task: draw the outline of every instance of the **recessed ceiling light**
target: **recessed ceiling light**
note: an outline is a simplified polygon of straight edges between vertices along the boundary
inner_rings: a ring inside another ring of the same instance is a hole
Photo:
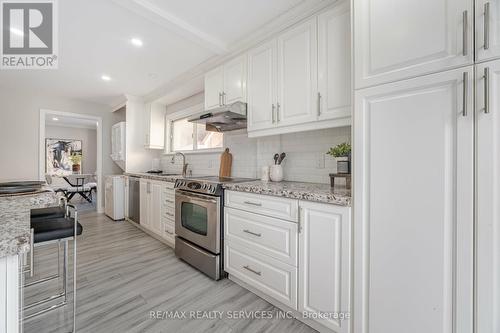
[[[135,46],[138,47],[142,47],[143,45],[143,44],[142,40],[141,40],[137,38],[132,38],[130,42]]]
[[[102,74],[101,79],[105,81],[110,81],[111,79],[111,77],[107,75],[103,75]]]
[[[56,117],[53,117],[52,119],[53,121],[57,121],[60,119]]]

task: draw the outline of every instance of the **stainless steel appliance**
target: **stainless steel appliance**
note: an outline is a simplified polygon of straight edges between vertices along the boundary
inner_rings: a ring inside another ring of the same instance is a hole
[[[129,192],[128,201],[129,199],[128,206],[128,219],[136,223],[140,223],[140,177],[129,177]]]
[[[239,179],[211,177],[201,177],[178,179],[175,185],[176,190],[175,197],[175,231],[176,235],[175,252],[176,256],[182,259],[212,278],[216,280],[224,277],[223,270],[223,184],[228,183],[251,181],[251,179],[237,178]]]
[[[235,102],[228,105],[224,105],[220,107],[194,116],[189,118],[188,121],[198,123],[206,124],[206,131],[223,132],[246,128],[247,126],[247,104],[242,102]]]

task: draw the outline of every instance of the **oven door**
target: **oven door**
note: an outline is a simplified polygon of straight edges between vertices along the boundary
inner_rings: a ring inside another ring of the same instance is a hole
[[[217,197],[190,192],[177,189],[175,196],[175,233],[182,238],[203,248],[215,254],[220,254],[220,197]]]

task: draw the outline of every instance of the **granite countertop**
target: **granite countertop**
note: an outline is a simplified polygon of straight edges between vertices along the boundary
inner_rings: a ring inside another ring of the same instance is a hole
[[[32,193],[22,195],[0,196],[0,258],[8,256],[17,255],[29,251],[30,247],[30,210],[36,208],[42,208],[57,205],[57,196],[52,189],[48,187],[44,187],[39,191]]]
[[[147,179],[163,181],[170,182],[174,182],[178,179],[183,177],[181,174],[177,175],[168,175],[162,176],[157,174],[141,173],[124,173],[125,176],[133,176],[142,178]]]
[[[265,182],[258,180],[259,181],[246,182],[242,183],[226,184],[224,189],[236,191],[282,197],[310,201],[346,206],[351,206],[351,190],[349,190],[344,187],[337,187],[333,188],[328,184],[297,182],[288,181],[276,182]]]

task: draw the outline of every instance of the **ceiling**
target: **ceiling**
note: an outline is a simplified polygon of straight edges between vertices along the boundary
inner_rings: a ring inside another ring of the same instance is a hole
[[[7,86],[15,89],[32,90],[64,97],[81,99],[112,106],[121,102],[124,94],[144,96],[205,61],[227,53],[232,45],[299,4],[315,0],[136,0],[59,0],[59,70],[0,70],[0,86]],[[144,42],[142,47],[133,46],[130,42],[131,38],[139,38]],[[101,75],[107,75],[112,79],[106,82],[101,79]]]
[[[93,129],[97,129],[97,122],[94,120],[72,117],[63,116],[55,114],[47,114],[45,118],[46,126],[54,126],[69,127],[80,128]]]

